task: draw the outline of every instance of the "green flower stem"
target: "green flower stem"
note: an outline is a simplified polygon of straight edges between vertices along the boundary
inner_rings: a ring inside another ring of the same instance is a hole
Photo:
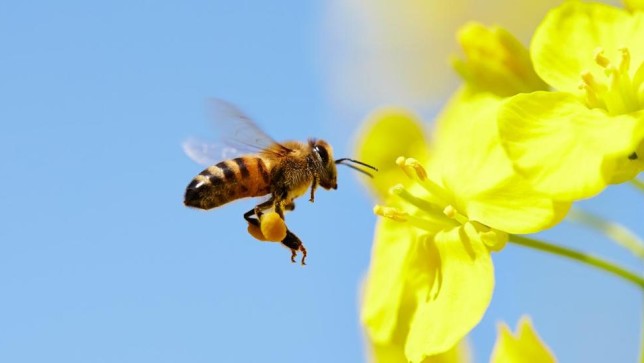
[[[573,259],[601,270],[608,272],[636,285],[644,291],[644,278],[613,263],[597,257],[575,250],[560,246],[555,245],[535,239],[511,234],[509,242],[526,247],[535,249]]]
[[[640,180],[636,178],[635,178],[630,181],[631,183],[632,184],[641,191],[644,192],[644,181]]]
[[[640,334],[641,334],[640,347],[640,363],[644,363],[644,321],[641,325]],[[644,311],[643,309],[643,313],[644,315]],[[644,320],[644,316],[643,314],[643,318]]]
[[[607,220],[582,209],[573,207],[566,218],[570,221],[588,227],[601,233],[622,247],[628,250],[637,257],[644,260],[644,242],[637,237],[637,235],[621,224]]]

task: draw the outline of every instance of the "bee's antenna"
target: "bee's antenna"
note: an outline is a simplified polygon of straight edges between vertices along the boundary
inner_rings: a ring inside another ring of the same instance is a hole
[[[379,170],[375,167],[370,165],[363,162],[362,162],[348,158],[343,158],[335,160],[335,164],[339,164],[344,165],[362,173],[368,176],[373,178],[373,175],[369,172],[350,164],[344,162],[351,162],[364,166],[373,170],[377,171]]]

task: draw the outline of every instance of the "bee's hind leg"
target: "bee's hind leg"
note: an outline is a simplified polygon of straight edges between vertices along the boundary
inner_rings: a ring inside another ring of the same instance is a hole
[[[250,223],[255,223],[250,220],[251,219],[250,217],[254,214],[256,217],[257,223],[259,223],[259,219],[263,213],[262,212],[262,211],[272,207],[275,203],[275,199],[276,198],[272,197],[270,199],[257,205],[251,210],[245,213],[244,218]]]
[[[285,238],[280,242],[284,245],[290,249],[292,254],[291,256],[291,260],[294,264],[297,251],[301,251],[302,255],[301,264],[306,266],[305,260],[307,255],[307,251],[299,238],[289,230],[287,228],[287,233]]]
[[[250,210],[243,215],[245,220],[249,223],[253,225],[258,227],[260,226],[260,222],[257,216],[256,217],[256,212],[255,208],[254,208]]]
[[[252,209],[247,212],[243,215],[244,218],[248,223],[260,228],[260,218],[262,215],[264,210],[272,207],[275,199],[272,196],[270,199],[257,205]]]

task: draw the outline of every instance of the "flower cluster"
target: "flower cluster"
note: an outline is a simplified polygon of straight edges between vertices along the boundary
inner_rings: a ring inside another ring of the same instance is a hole
[[[361,317],[378,362],[401,361],[422,362],[452,352],[483,316],[491,300],[494,288],[494,268],[490,253],[501,251],[512,236],[543,231],[562,221],[575,201],[596,195],[611,184],[632,180],[644,169],[644,13],[636,0],[628,3],[630,11],[600,4],[569,1],[552,10],[538,27],[528,49],[504,29],[467,23],[457,35],[465,56],[452,62],[464,82],[436,119],[431,139],[424,131],[423,123],[406,109],[386,108],[373,112],[364,125],[358,151],[359,157],[378,166],[381,171],[370,185],[380,203],[373,211],[383,218],[377,223],[370,270],[365,285]],[[547,349],[523,350],[512,345],[513,339],[506,328],[501,328],[493,362],[517,362],[523,351],[542,362],[555,361]],[[536,347],[536,336],[524,320],[518,335]]]

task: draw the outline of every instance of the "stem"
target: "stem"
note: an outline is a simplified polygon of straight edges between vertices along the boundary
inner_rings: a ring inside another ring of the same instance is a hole
[[[613,263],[603,259],[575,250],[560,246],[555,245],[535,239],[516,235],[510,235],[510,242],[519,245],[566,257],[586,264],[596,268],[610,273],[636,285],[644,291],[644,278]]]
[[[644,181],[640,180],[636,178],[635,178],[630,181],[631,183],[632,184],[641,191],[644,192]]]
[[[640,332],[641,336],[640,343],[640,363],[644,363],[644,322],[642,322]],[[644,311],[643,314],[642,319],[644,319]]]
[[[566,218],[570,221],[588,227],[601,233],[622,247],[626,249],[641,260],[644,260],[644,243],[637,236],[637,235],[621,224],[611,221],[606,220],[601,217],[581,209],[573,207]]]

